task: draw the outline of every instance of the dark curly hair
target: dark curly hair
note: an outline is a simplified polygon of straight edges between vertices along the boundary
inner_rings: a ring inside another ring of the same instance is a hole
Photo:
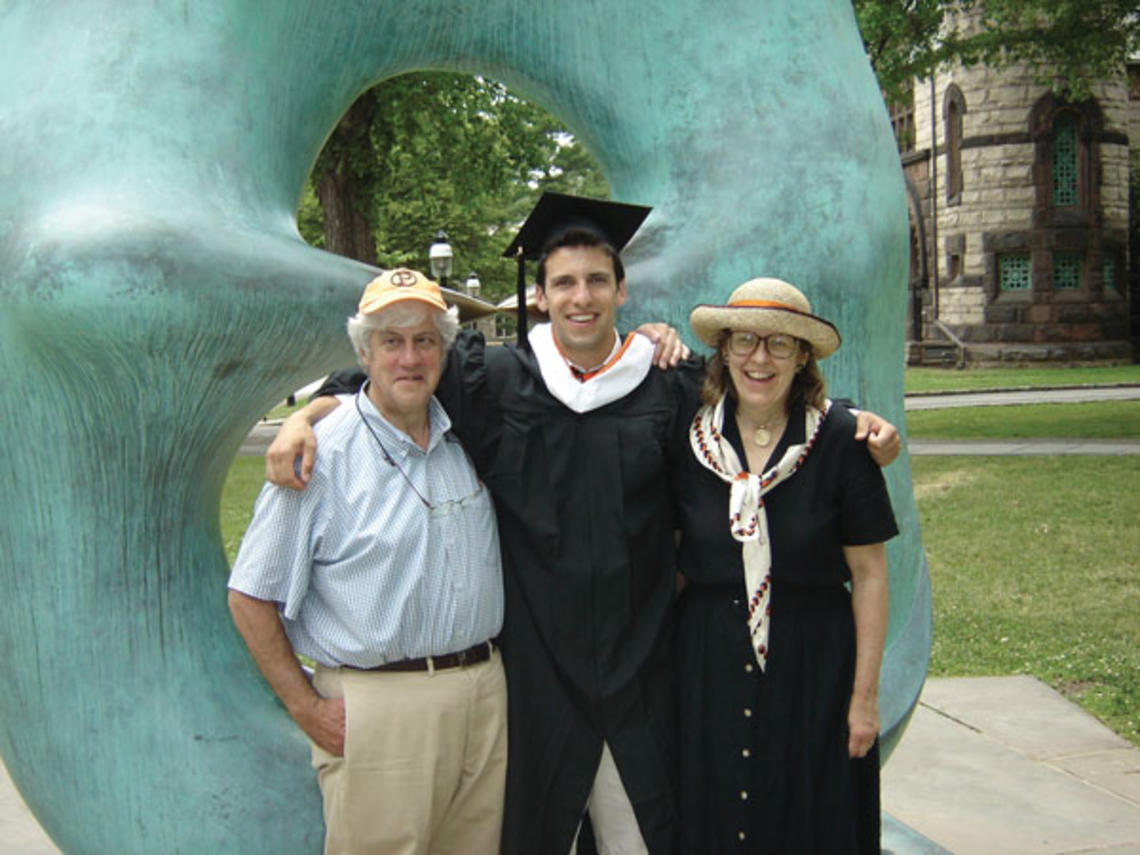
[[[787,411],[791,412],[800,403],[822,409],[826,394],[826,383],[820,371],[810,343],[797,338],[798,351],[807,355],[806,363],[794,374],[787,401]],[[727,366],[727,340],[732,331],[724,328],[717,336],[715,354],[707,361],[705,378],[701,390],[701,403],[707,405],[714,405],[727,390],[735,396]]]

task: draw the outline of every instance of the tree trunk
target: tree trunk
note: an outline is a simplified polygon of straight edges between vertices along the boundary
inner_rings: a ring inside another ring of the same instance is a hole
[[[378,264],[374,235],[371,191],[367,178],[361,179],[352,168],[353,153],[369,152],[369,138],[372,120],[377,106],[375,96],[369,91],[360,96],[340,120],[319,159],[316,170],[315,190],[324,214],[325,249],[373,265]]]

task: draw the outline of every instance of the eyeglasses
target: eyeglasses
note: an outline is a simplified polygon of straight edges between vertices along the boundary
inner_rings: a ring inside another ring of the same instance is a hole
[[[761,336],[751,331],[731,331],[727,340],[728,350],[735,356],[739,358],[747,358],[755,352],[761,343],[765,345],[768,355],[775,359],[786,359],[792,356],[797,348],[797,339],[789,335],[778,333]]]
[[[473,492],[459,498],[433,502],[422,494],[403,469],[396,462],[364,415],[360,403],[360,398],[364,393],[364,386],[355,396],[355,405],[360,418],[380,448],[384,460],[399,472],[407,484],[431,514],[446,514],[463,509],[472,504],[474,500],[481,499],[484,488],[481,480],[476,479],[476,486]],[[470,466],[474,472],[474,464],[465,447],[460,444]],[[460,442],[448,433],[444,438],[447,441]]]

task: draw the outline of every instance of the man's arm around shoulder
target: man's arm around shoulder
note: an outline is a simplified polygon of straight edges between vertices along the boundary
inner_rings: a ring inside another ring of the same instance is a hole
[[[316,440],[312,425],[333,411],[340,404],[337,397],[330,395],[315,398],[286,418],[266,452],[265,467],[266,480],[278,486],[300,490],[305,488],[310,481],[316,454]],[[300,466],[295,465],[300,457]]]

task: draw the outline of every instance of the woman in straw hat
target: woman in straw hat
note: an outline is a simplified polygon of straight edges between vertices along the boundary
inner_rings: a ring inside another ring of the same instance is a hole
[[[679,658],[683,818],[688,852],[792,853],[796,855],[879,852],[877,688],[887,617],[887,572],[884,542],[898,533],[881,472],[855,434],[854,418],[846,408],[830,406],[817,362],[837,350],[841,340],[833,324],[815,315],[801,291],[778,279],[754,279],[735,289],[726,305],[698,305],[689,318],[695,335],[716,350],[708,365],[701,407],[690,427],[691,454],[678,473],[682,539],[678,564],[687,578],[680,611]]]

